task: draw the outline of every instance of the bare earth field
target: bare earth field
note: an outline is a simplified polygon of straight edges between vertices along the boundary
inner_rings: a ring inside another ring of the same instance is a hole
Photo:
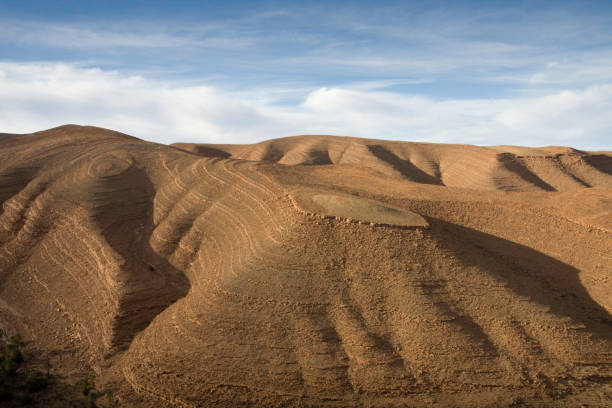
[[[384,141],[330,136],[298,136],[249,145],[154,144],[105,129],[70,125],[26,135],[0,134],[0,331],[3,336],[20,333],[29,365],[36,367],[49,360],[53,375],[50,387],[36,395],[36,407],[85,406],[73,383],[94,372],[98,390],[113,390],[122,407],[432,407],[612,407],[612,152],[584,152],[566,147],[527,148],[511,146],[486,147]]]

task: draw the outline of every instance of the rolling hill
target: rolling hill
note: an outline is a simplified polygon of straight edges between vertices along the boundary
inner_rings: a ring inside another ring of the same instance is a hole
[[[508,146],[485,147],[398,142],[327,136],[298,136],[249,145],[176,144],[167,147],[101,128],[70,125],[26,135],[0,134],[0,328],[3,334],[21,333],[30,354],[49,360],[66,385],[90,371],[97,373],[99,386],[114,389],[123,406],[263,406],[344,407],[447,406],[608,406],[612,396],[612,155],[608,152],[586,152],[564,147],[528,148]],[[41,397],[45,406],[65,406],[65,401],[51,394]]]

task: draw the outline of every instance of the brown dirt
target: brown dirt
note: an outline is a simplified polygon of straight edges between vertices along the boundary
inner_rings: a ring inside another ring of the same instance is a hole
[[[256,406],[487,407],[514,406],[551,407],[610,407],[612,372],[612,156],[607,152],[585,152],[563,147],[527,148],[505,146],[485,147],[397,142],[306,135],[249,145],[159,145],[94,127],[66,126],[28,135],[0,135],[0,329],[6,333],[20,332],[31,355],[48,358],[67,385],[90,369],[98,373],[100,387],[113,388],[124,406]],[[66,406],[65,402],[46,400],[43,406]]]

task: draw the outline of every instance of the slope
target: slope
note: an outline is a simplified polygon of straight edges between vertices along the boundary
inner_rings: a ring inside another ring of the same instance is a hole
[[[439,406],[508,406],[522,403],[537,406],[605,406],[609,402],[612,359],[611,239],[604,221],[610,218],[610,184],[561,192],[512,192],[392,178],[383,171],[372,172],[369,160],[373,145],[352,138],[345,163],[329,166],[305,166],[197,155],[98,128],[69,126],[0,140],[0,176],[3,182],[0,228],[0,324],[5,332],[20,332],[34,351],[53,357],[67,374],[86,364],[115,388],[125,406]],[[594,191],[603,198],[583,207],[560,208],[570,193],[579,204]],[[487,156],[482,147],[436,147],[441,152],[474,152]],[[315,143],[336,143],[336,139],[319,137]],[[385,149],[399,154],[400,146]]]
[[[387,176],[420,183],[487,190],[518,191],[566,191],[590,187],[609,186],[612,173],[612,156],[606,152],[585,152],[563,147],[527,148],[512,146],[481,147],[466,145],[450,145],[388,141],[329,136],[297,136],[270,140],[252,145],[223,145],[176,143],[175,147],[208,157],[228,157],[293,165],[313,165],[350,164],[367,167]]]

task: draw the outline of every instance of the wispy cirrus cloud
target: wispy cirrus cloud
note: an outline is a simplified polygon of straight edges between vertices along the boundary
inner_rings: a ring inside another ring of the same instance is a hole
[[[5,13],[0,22],[0,131],[31,131],[69,122],[99,125],[165,143],[181,140],[243,142],[301,133],[331,133],[366,137],[488,144],[566,144],[584,148],[610,148],[610,85],[612,81],[612,14],[602,1],[600,9],[561,2],[550,8],[523,4],[513,6],[453,3],[427,5],[403,2],[378,4],[331,4],[316,2],[307,5],[255,2],[253,6],[216,9],[205,4],[190,13],[176,14],[174,5],[166,5],[166,15],[148,16],[148,6],[119,17],[74,16],[68,8],[54,18],[16,16]]]
[[[195,48],[205,48],[239,50],[253,44],[254,40],[246,36],[234,35],[220,24],[193,24],[185,26],[178,24],[156,24],[152,22],[126,21],[108,24],[90,23],[51,23],[36,21],[26,21],[11,19],[2,19],[0,23],[4,28],[0,34],[0,40],[20,44],[50,47],[60,49],[107,50],[118,48],[125,52],[135,49],[140,49]]]
[[[149,69],[174,71],[178,65],[193,77],[222,75],[239,86],[292,81],[324,86],[339,86],[344,82],[367,81],[402,78],[465,81],[491,85],[535,87],[559,84],[581,87],[610,79],[612,56],[609,27],[612,23],[610,16],[593,14],[577,17],[570,10],[527,8],[493,10],[484,8],[471,10],[450,7],[425,9],[415,7],[382,5],[378,7],[344,6],[318,6],[285,5],[277,9],[243,8],[233,15],[220,18],[117,19],[103,24],[96,20],[54,21],[1,18],[0,49],[14,61],[33,54],[45,54],[47,60],[70,62],[86,61],[103,68],[118,68],[145,71]]]

